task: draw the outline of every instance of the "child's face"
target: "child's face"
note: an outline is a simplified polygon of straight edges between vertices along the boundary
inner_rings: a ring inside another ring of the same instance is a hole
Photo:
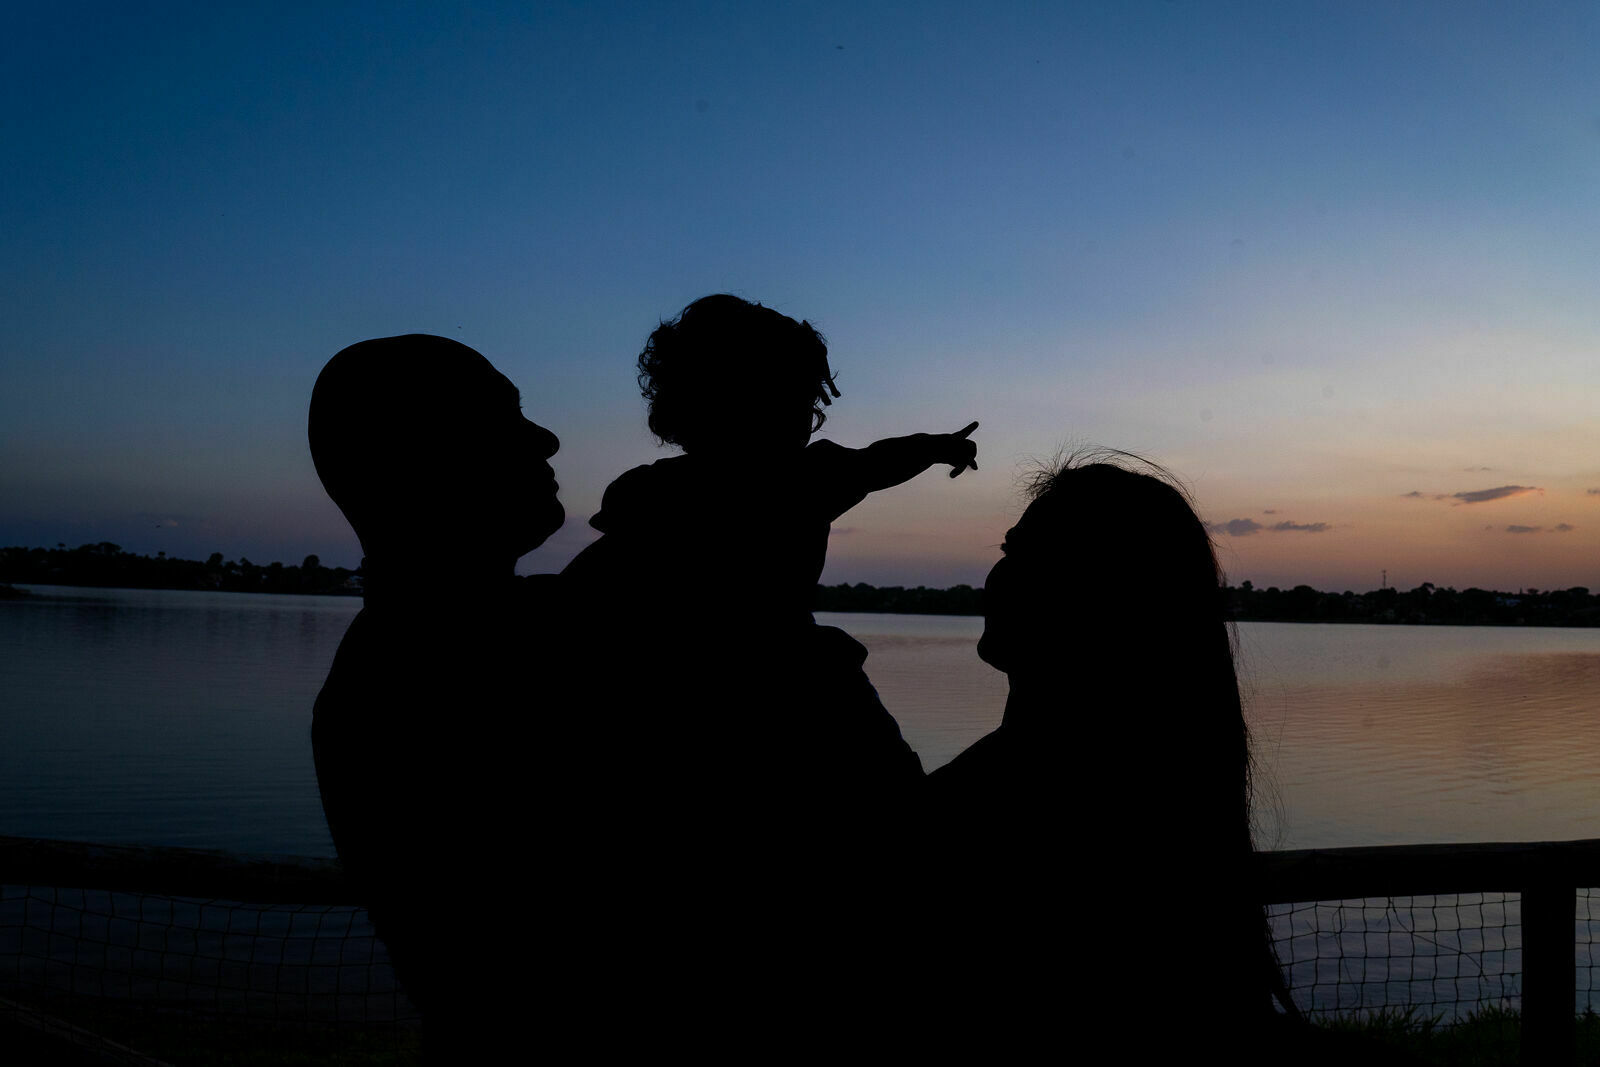
[[[773,428],[773,443],[775,447],[788,448],[804,448],[810,440],[813,414],[809,399],[806,404],[786,413],[781,425],[775,424]]]
[[[808,443],[811,436],[814,414],[812,401],[808,397],[804,405],[798,405],[793,416],[792,431],[797,447],[803,447]]]

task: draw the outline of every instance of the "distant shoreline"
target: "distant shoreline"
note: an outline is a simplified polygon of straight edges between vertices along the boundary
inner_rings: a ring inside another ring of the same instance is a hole
[[[1413,625],[1600,627],[1600,599],[1584,587],[1555,590],[1526,589],[1512,593],[1474,588],[1459,590],[1427,583],[1408,591],[1386,588],[1365,592],[1322,592],[1308,586],[1256,588],[1249,580],[1223,591],[1233,622],[1296,622]],[[273,562],[262,567],[244,558],[226,561],[216,552],[205,562],[123,552],[119,546],[104,542],[72,549],[0,548],[0,600],[20,598],[21,590],[8,590],[13,584],[103,588],[155,589],[352,596],[362,595],[362,570],[322,567],[316,556],[309,556],[298,566]],[[843,583],[831,586],[818,585],[814,610],[827,612],[967,616],[982,616],[982,589],[963,584],[944,589]],[[439,563],[440,581],[449,583],[450,560]],[[1159,601],[1142,609],[1152,619],[1161,611]]]
[[[169,557],[160,552],[154,557],[125,552],[114,543],[105,542],[68,549],[61,545],[53,549],[14,547],[0,548],[0,584],[39,584],[84,587],[336,595],[362,595],[362,570],[323,567],[316,555],[307,556],[298,566],[275,562],[262,566],[243,558],[225,561],[221,553],[213,553],[206,562]]]

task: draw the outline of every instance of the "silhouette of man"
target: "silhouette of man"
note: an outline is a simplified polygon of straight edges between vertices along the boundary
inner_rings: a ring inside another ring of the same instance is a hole
[[[565,518],[548,458],[559,448],[555,436],[522,416],[518,390],[478,352],[444,337],[410,335],[364,341],[335,354],[317,378],[307,432],[317,472],[362,543],[365,605],[346,633],[315,706],[312,735],[321,798],[337,851],[390,952],[403,985],[423,1015],[429,1060],[489,1062],[489,1027],[520,1017],[510,992],[525,992],[501,973],[526,956],[506,949],[501,927],[526,910],[503,907],[528,877],[511,863],[531,805],[522,786],[538,753],[530,740],[529,709],[555,697],[554,673],[527,669],[520,658],[549,650],[543,620],[554,616],[554,576],[519,580],[514,562],[559,527]],[[471,908],[490,916],[500,915],[475,929],[459,917]]]

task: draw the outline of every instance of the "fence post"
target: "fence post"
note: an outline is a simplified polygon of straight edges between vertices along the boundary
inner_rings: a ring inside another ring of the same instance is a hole
[[[1548,1064],[1569,1064],[1573,1062],[1575,1029],[1575,890],[1568,882],[1543,880],[1522,890],[1521,903],[1523,981],[1522,1004],[1521,1063],[1530,1067]]]

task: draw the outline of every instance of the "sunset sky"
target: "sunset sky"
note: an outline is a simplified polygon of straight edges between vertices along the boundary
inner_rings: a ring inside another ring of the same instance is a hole
[[[837,522],[825,581],[943,585],[981,581],[1019,507],[1018,476],[1065,445],[1136,450],[1187,481],[1233,581],[1362,590],[1391,585],[1600,586],[1600,7],[1582,4],[1237,4],[1133,0],[1116,4],[701,4],[41,5],[8,11],[0,51],[6,117],[0,143],[0,546],[113,541],[137,552],[355,565],[361,550],[318,484],[305,444],[305,406],[321,363],[356,339],[408,332],[440,333],[476,347],[522,388],[526,414],[555,432],[567,526],[519,569],[556,570],[594,535],[585,522],[617,473],[668,454],[647,434],[632,361],[655,323],[707,292],[732,291],[812,322],[827,335],[841,391],[823,435],[846,445],[978,421],[979,470],[952,481],[938,472],[872,498]],[[740,535],[734,500],[725,514],[684,517],[714,539]],[[1081,521],[1117,536],[1119,515],[1086,513]],[[448,529],[454,516],[420,510],[417,521]]]

